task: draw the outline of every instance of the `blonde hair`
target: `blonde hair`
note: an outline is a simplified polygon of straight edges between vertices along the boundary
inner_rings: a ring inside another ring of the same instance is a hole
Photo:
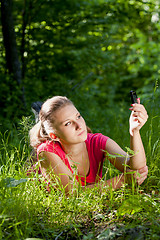
[[[47,99],[43,104],[39,113],[39,122],[33,126],[29,133],[30,139],[30,145],[36,150],[39,145],[43,142],[47,140],[53,140],[49,137],[49,133],[54,131],[53,127],[55,119],[54,116],[55,112],[68,105],[74,105],[71,100],[64,96],[54,96],[54,97]],[[90,128],[88,126],[87,128],[87,132],[90,133],[92,132]]]
[[[73,104],[71,100],[64,96],[54,96],[54,97],[47,99],[42,106],[40,111],[39,114],[39,122],[33,126],[29,133],[30,139],[30,145],[35,149],[43,142],[47,140],[51,140],[50,136],[49,138],[49,133],[52,132],[53,132],[53,125],[55,120],[54,115],[55,112],[65,106]]]

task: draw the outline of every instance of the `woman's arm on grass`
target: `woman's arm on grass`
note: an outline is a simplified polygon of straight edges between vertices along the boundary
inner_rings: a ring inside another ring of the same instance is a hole
[[[66,194],[71,193],[72,193],[73,187],[73,179],[74,177],[72,173],[68,168],[63,162],[60,158],[60,157],[53,153],[47,152],[42,152],[39,157],[40,158],[40,162],[41,170],[43,174],[48,180],[51,183],[55,183],[55,179],[56,177],[59,182],[59,187],[57,184],[57,188],[61,189],[63,188],[64,189]],[[108,186],[111,186],[113,189],[117,189],[121,187],[124,182],[124,176],[122,173],[121,175],[108,180],[107,180],[105,184]],[[101,188],[101,182],[97,183],[89,184],[88,185],[81,187],[84,188],[93,188],[96,186],[100,188]],[[74,183],[75,184],[78,182]]]
[[[142,142],[141,142],[139,138],[137,142],[138,144],[138,149],[135,149],[135,145],[132,149],[137,150],[141,149],[141,151],[137,153],[134,157],[130,158],[129,157],[125,151],[121,149],[119,145],[114,141],[112,139],[108,139],[106,145],[106,151],[110,154],[106,156],[108,157],[107,158],[119,171],[124,172],[126,168],[126,172],[130,172],[132,171],[136,172],[133,174],[129,174],[125,175],[126,176],[125,181],[129,183],[130,181],[131,176],[134,175],[133,176],[135,180],[139,185],[142,184],[147,177],[148,172],[148,168],[146,165],[145,152],[143,156],[143,151],[144,151]],[[113,188],[116,189],[122,186],[123,182],[124,184],[124,174],[122,174],[120,179],[119,176],[118,176],[114,178],[107,180],[106,184],[112,185]],[[135,136],[133,137],[134,141],[136,141],[137,140]],[[129,164],[130,168],[126,166],[128,166]],[[138,167],[134,169],[133,167]],[[140,147],[140,143],[142,144]],[[139,163],[140,160],[140,165]]]
[[[138,185],[141,185],[147,177],[148,171],[148,167],[146,166],[137,171],[129,170],[127,171],[131,172],[135,172],[133,173],[124,175],[124,173],[121,174],[106,181],[105,182],[105,185],[110,187],[114,189],[118,189],[125,183],[131,183],[132,181],[132,176]],[[96,184],[97,188],[99,186],[101,189],[101,181],[100,183],[91,184],[86,186],[88,188],[94,188]],[[104,183],[102,183],[103,186],[104,184]]]
[[[46,179],[47,178],[50,183],[54,183],[57,182],[57,189],[59,184],[65,191],[67,193],[72,189],[73,185],[73,180],[72,182],[73,175],[72,173],[59,156],[53,153],[49,152],[43,152],[39,155],[40,163],[41,170],[42,172]]]

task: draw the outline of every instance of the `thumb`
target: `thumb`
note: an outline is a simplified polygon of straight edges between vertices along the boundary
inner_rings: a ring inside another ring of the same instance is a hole
[[[140,98],[137,98],[137,101],[139,105],[140,103]]]

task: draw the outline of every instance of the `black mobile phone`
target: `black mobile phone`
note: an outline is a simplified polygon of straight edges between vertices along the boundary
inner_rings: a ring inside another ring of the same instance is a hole
[[[136,92],[132,90],[130,92],[131,100],[132,104],[137,103],[138,103],[137,100],[138,97],[137,96]]]

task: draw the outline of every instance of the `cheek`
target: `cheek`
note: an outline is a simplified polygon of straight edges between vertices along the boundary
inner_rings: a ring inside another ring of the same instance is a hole
[[[68,127],[65,128],[64,127],[62,131],[57,132],[57,136],[59,136],[59,138],[66,139],[70,136],[72,129]]]
[[[65,131],[63,129],[59,128],[57,128],[55,132],[55,135],[59,138],[63,138],[64,134]]]
[[[85,120],[82,118],[82,122],[83,126],[86,126]]]

